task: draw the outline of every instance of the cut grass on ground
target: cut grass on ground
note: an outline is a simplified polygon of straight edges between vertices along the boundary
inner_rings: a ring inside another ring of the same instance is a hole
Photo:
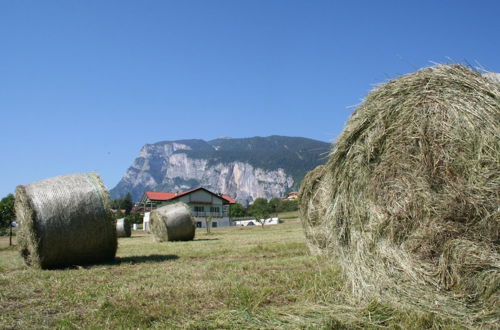
[[[282,212],[278,214],[279,219],[284,220],[294,220],[299,221],[299,216],[298,211],[290,211],[288,212]]]
[[[37,270],[26,267],[15,248],[0,248],[0,328],[39,328],[43,327],[74,328],[201,328],[205,329],[226,328],[409,328],[424,328],[457,327],[432,315],[402,311],[375,302],[365,307],[350,307],[342,303],[339,291],[342,282],[339,269],[331,263],[308,254],[300,225],[297,221],[280,225],[261,227],[235,227],[213,229],[209,236],[203,230],[197,231],[195,241],[155,243],[150,236],[141,232],[134,232],[132,238],[120,238],[117,258],[114,263],[54,270]]]

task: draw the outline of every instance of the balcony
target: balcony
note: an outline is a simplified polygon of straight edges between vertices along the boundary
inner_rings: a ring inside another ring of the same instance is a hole
[[[228,214],[223,212],[202,212],[192,211],[192,215],[195,217],[207,217],[212,216],[212,218],[219,218],[228,217]]]

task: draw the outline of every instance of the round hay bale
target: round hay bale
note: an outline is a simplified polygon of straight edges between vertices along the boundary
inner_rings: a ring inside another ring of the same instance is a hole
[[[403,303],[456,318],[463,322],[493,324],[499,320],[500,259],[499,255],[500,209],[500,85],[476,72],[460,65],[438,65],[396,79],[374,89],[353,114],[334,146],[327,164],[310,172],[304,180],[301,189],[301,217],[307,241],[312,252],[334,257],[341,266],[346,280],[346,292],[357,301],[382,298],[393,303]]]
[[[486,73],[483,74],[483,75],[494,82],[500,84],[500,73],[490,72]]]
[[[178,203],[167,205],[154,210],[150,214],[150,229],[155,241],[161,242],[166,241],[184,241],[193,240],[195,235],[195,221],[188,206],[185,203],[179,202]]]
[[[19,223],[18,244],[21,254],[28,265],[44,269],[109,261],[114,259],[117,247],[116,229],[110,210],[110,203],[107,191],[97,174],[93,173],[77,174],[60,176],[36,182],[25,186],[21,185],[16,188],[16,197],[15,206],[16,216]]]
[[[117,237],[130,237],[131,235],[131,226],[130,222],[125,220],[125,218],[121,218],[116,220],[116,227]]]

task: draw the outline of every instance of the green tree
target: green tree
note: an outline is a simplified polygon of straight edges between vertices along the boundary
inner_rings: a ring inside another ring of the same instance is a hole
[[[250,205],[249,210],[250,215],[254,216],[259,223],[264,227],[265,221],[269,217],[270,213],[270,209],[268,201],[264,198],[258,198]]]
[[[143,222],[143,216],[138,212],[131,212],[129,215],[125,216],[125,218],[129,223],[134,224],[139,224]]]
[[[281,207],[283,212],[297,211],[299,207],[299,201],[297,200],[286,200],[282,202],[282,207]]]
[[[111,201],[111,208],[115,210],[117,210],[121,209],[122,201],[122,199],[115,199]]]
[[[269,205],[270,211],[271,212],[276,214],[277,217],[277,213],[282,211],[282,200],[276,196],[269,201]]]
[[[132,196],[130,192],[128,192],[123,199],[121,205],[121,209],[124,209],[126,215],[129,215],[133,207],[133,205]]]
[[[0,201],[0,232],[4,232],[7,227],[9,227],[10,223],[15,220],[15,216],[14,205],[15,199],[13,194],[9,194],[1,200]]]
[[[241,217],[245,216],[245,209],[241,204],[237,203],[230,205],[229,212],[230,217]]]

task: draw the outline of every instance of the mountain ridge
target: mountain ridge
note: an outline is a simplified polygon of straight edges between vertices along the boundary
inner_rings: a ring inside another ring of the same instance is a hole
[[[139,200],[145,190],[174,191],[186,190],[200,186],[204,186],[208,189],[232,195],[238,202],[247,203],[258,197],[277,197],[291,190],[297,190],[302,179],[307,172],[318,165],[324,163],[331,147],[329,143],[307,138],[272,135],[267,137],[233,138],[218,138],[207,141],[200,139],[187,139],[168,141],[161,141],[143,146],[134,161],[120,181],[110,192],[111,198],[119,198],[127,192],[131,192],[134,200]]]

